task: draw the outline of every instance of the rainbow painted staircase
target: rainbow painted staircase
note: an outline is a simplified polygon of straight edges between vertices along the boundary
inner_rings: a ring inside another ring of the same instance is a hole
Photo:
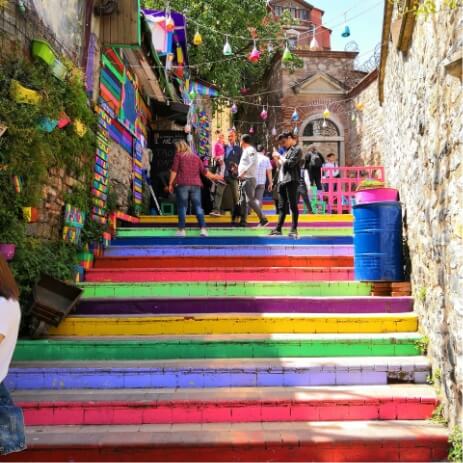
[[[10,461],[435,461],[447,458],[447,430],[427,420],[438,403],[435,392],[426,382],[431,366],[418,350],[418,323],[411,298],[370,298],[370,285],[353,281],[352,216],[303,216],[300,239],[266,237],[267,229],[225,229],[226,219],[213,219],[209,238],[196,237],[193,229],[187,239],[174,238],[173,217],[145,217],[138,228],[119,229],[117,238],[87,275],[83,300],[78,310],[44,341],[20,341],[7,383],[24,409],[28,430],[28,452],[10,456]]]

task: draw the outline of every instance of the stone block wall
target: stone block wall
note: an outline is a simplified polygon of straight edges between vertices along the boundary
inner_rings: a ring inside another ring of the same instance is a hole
[[[439,13],[417,18],[410,49],[407,54],[400,53],[390,41],[388,58],[385,64],[384,99],[383,106],[379,106],[376,81],[361,91],[353,100],[365,103],[365,111],[355,124],[355,135],[351,140],[352,151],[356,153],[356,163],[382,163],[385,167],[388,184],[399,190],[404,212],[404,228],[411,257],[413,293],[423,335],[429,337],[429,355],[432,361],[436,383],[440,384],[445,411],[452,426],[462,420],[463,366],[463,110],[463,96],[461,80],[446,73],[444,64],[453,46],[463,39],[463,10],[450,11],[442,5],[438,5]]]
[[[127,213],[131,203],[129,200],[131,196],[132,166],[133,159],[130,154],[119,145],[112,140],[110,144],[110,149],[108,157],[110,189],[115,196],[116,200],[117,209]]]

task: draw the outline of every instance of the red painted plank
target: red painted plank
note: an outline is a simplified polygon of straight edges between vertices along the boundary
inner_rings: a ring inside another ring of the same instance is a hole
[[[100,257],[95,260],[95,268],[99,269],[106,268],[135,268],[139,269],[144,268],[156,268],[160,267],[165,268],[213,268],[219,265],[223,268],[246,267],[346,267],[353,267],[353,257],[345,256],[322,256],[318,257],[294,256],[242,257],[244,256],[230,257],[220,257],[222,258],[202,256],[202,257]]]
[[[356,400],[320,400],[282,401],[260,400],[215,402],[211,401],[177,401],[171,402],[141,401],[102,401],[80,402],[76,401],[54,402],[20,402],[19,406],[23,408],[26,424],[30,426],[83,425],[109,425],[191,423],[219,423],[305,421],[345,421],[368,420],[424,420],[430,418],[437,404],[437,400],[422,401],[418,398],[396,399],[363,397]]]

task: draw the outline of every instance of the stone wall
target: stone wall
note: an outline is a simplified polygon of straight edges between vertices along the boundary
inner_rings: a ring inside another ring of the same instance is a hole
[[[130,198],[131,198],[132,163],[133,161],[131,155],[127,152],[119,145],[111,140],[108,158],[109,170],[109,180],[110,188],[116,199],[117,209],[127,213],[131,204]]]
[[[463,149],[463,101],[461,80],[446,73],[444,64],[452,47],[463,39],[463,10],[450,11],[438,2],[443,11],[427,17],[419,16],[413,33],[411,46],[407,54],[401,54],[390,41],[388,58],[385,63],[384,102],[380,109],[375,95],[378,83],[374,82],[354,98],[365,103],[365,110],[355,127],[357,139],[350,140],[356,152],[356,162],[375,163],[380,159],[385,167],[389,185],[399,189],[404,211],[405,232],[408,243],[412,267],[412,279],[415,309],[420,316],[421,331],[429,338],[429,352],[437,382],[441,386],[446,413],[452,425],[462,419],[463,359]]]

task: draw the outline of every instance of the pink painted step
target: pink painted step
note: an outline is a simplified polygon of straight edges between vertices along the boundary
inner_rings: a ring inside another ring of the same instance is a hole
[[[429,419],[438,403],[436,395],[432,387],[424,385],[390,385],[380,386],[269,388],[236,388],[225,390],[210,389],[200,390],[181,390],[62,391],[20,392],[14,395],[16,402],[23,408],[26,424],[31,426],[80,425],[95,425],[207,423],[220,423],[298,421],[414,420]]]
[[[196,281],[350,281],[354,279],[354,272],[352,267],[331,267],[324,268],[320,267],[308,268],[302,267],[294,268],[277,267],[261,268],[236,267],[238,268],[187,268],[175,269],[171,268],[135,269],[91,269],[86,274],[86,282],[166,282],[183,281],[187,282]]]

